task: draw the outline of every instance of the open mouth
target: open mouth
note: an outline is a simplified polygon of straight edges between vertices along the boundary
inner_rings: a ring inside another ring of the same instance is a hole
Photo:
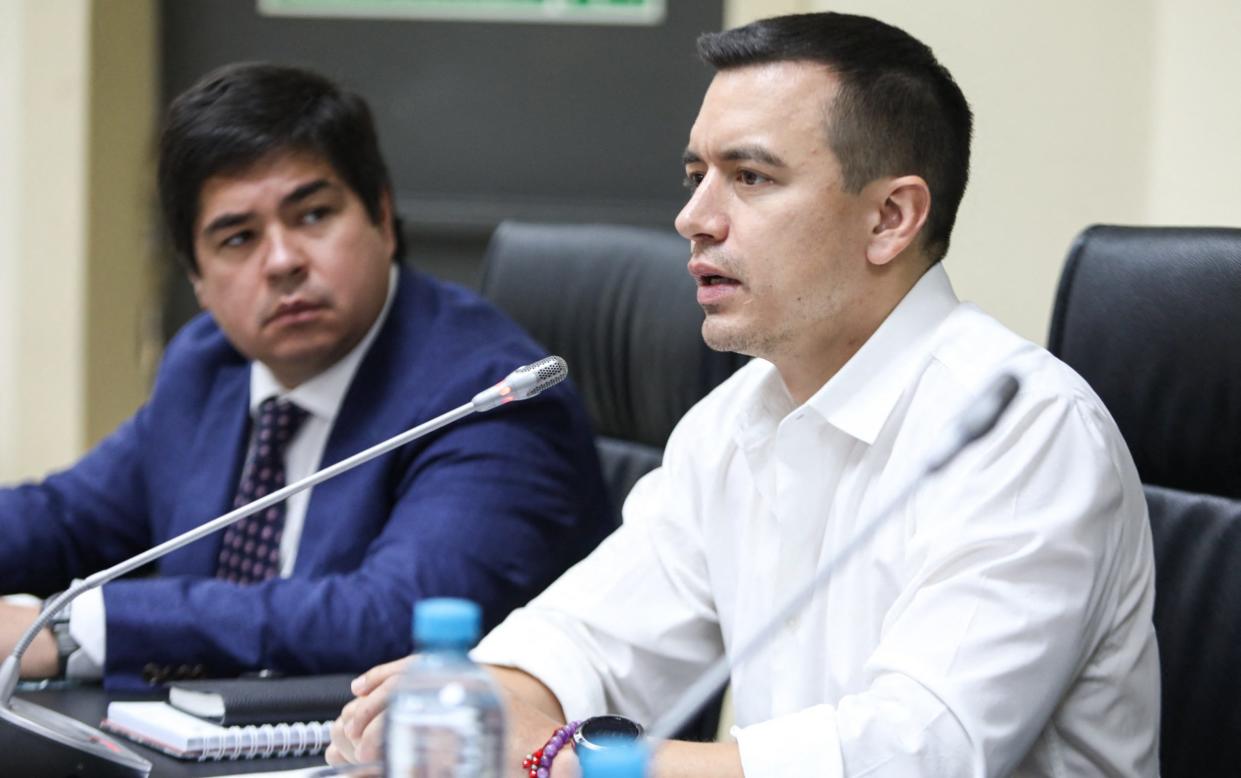
[[[712,286],[724,284],[728,284],[735,285],[740,283],[735,279],[719,275],[707,275],[699,278],[700,285],[705,286]]]

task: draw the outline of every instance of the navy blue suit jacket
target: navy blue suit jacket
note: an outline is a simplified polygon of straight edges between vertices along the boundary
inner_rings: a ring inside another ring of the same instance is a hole
[[[534,399],[477,414],[313,488],[292,577],[242,587],[213,578],[222,532],[165,556],[156,577],[121,580],[103,587],[107,618],[105,682],[111,689],[143,685],[144,669],[202,666],[208,675],[228,675],[263,667],[291,674],[357,671],[410,652],[411,605],[426,596],[462,596],[481,603],[487,627],[533,596],[589,551],[612,529],[585,410],[571,388],[564,384]],[[35,484],[0,490],[0,591],[51,592],[229,510],[247,446],[249,367],[208,315],[195,318],[170,342],[150,399],[136,414],[74,466]],[[464,403],[515,368],[545,355],[514,323],[470,292],[404,269],[390,315],[358,368],[329,437],[322,463],[330,464]]]

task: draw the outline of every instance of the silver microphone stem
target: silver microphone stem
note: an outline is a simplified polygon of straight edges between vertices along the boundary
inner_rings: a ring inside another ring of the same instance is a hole
[[[763,647],[784,621],[800,612],[839,567],[850,560],[854,555],[916,490],[923,476],[940,471],[968,445],[984,435],[994,426],[1017,392],[1018,380],[1006,373],[990,384],[947,431],[947,444],[932,450],[915,478],[871,516],[861,529],[818,570],[812,579],[798,590],[731,655],[724,654],[691,684],[679,702],[667,710],[648,730],[652,741],[669,739],[694,716],[709,699],[729,681],[732,667],[742,665]]]
[[[84,592],[102,585],[184,546],[300,492],[447,425],[476,411],[476,406],[472,401],[397,435],[247,504],[207,522],[118,564],[100,571],[76,583],[49,601],[36,619],[17,642],[12,652],[0,666],[0,706],[8,707],[20,676],[20,660],[34,638],[66,604]]]
[[[650,737],[654,740],[670,739],[720,689],[729,681],[732,666],[744,663],[765,646],[770,637],[784,621],[801,611],[817,591],[843,563],[848,561],[856,551],[866,544],[885,521],[890,513],[912,495],[919,484],[916,479],[887,502],[836,554],[771,617],[757,629],[752,637],[744,643],[732,655],[724,654],[696,679],[679,701],[665,712],[649,729]]]
[[[11,654],[0,665],[0,750],[8,755],[7,767],[15,767],[15,773],[64,776],[93,774],[104,778],[148,778],[152,764],[98,731],[70,717],[13,696],[20,676],[20,660],[36,636],[64,606],[82,593],[99,586],[284,499],[475,412],[483,412],[501,403],[529,398],[563,379],[568,373],[562,359],[550,357],[514,371],[519,379],[532,369],[541,375],[541,381],[503,381],[493,389],[500,393],[499,402],[475,400],[321,470],[184,533],[119,564],[89,576],[48,601],[46,606],[17,642]]]

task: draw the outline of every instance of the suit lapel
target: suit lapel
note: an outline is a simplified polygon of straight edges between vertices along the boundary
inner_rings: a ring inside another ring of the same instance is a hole
[[[225,366],[217,373],[188,455],[186,477],[180,491],[170,528],[170,536],[184,532],[222,514],[230,507],[247,448],[249,429],[249,368],[247,363]],[[214,576],[221,540],[221,532],[216,533],[171,553],[161,562],[161,569],[169,573]]]

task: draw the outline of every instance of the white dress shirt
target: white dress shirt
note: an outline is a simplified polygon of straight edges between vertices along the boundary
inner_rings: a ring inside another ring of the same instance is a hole
[[[390,268],[387,296],[379,315],[362,340],[345,356],[323,372],[291,390],[286,389],[262,362],[250,362],[250,385],[249,408],[252,421],[256,418],[260,404],[271,396],[293,401],[309,413],[301,428],[290,441],[285,450],[286,483],[292,483],[313,473],[318,467],[334,422],[357,368],[386,319],[398,285],[399,273],[395,265]],[[80,647],[67,660],[66,675],[79,678],[100,678],[106,655],[106,616],[102,588],[96,588],[83,594],[73,602],[69,624],[70,634]],[[292,574],[312,488],[287,498],[284,526],[280,546],[280,576],[287,578]]]
[[[932,268],[849,362],[805,404],[796,408],[772,364],[755,359],[693,408],[673,431],[660,467],[637,484],[624,506],[624,524],[600,548],[486,637],[472,655],[479,661],[522,668],[554,691],[569,719],[616,711],[650,724],[716,657],[747,641],[786,597],[840,550],[881,505],[919,472],[923,455],[956,411],[1001,369],[1018,374],[1023,388],[996,429],[938,476],[923,480],[913,497],[825,586],[801,615],[784,623],[757,658],[732,669],[732,689],[742,767],[748,778],[803,776],[1154,776],[1158,770],[1159,674],[1153,626],[1153,555],[1143,492],[1126,446],[1100,401],[1079,377],[1045,351],[1016,336],[972,305],[959,303],[941,266]]]

